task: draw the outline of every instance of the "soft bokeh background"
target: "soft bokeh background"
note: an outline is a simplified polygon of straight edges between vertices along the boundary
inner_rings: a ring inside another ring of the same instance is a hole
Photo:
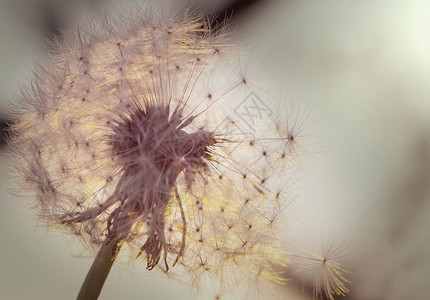
[[[339,235],[351,240],[346,262],[351,272],[350,299],[428,299],[426,286],[430,277],[430,121],[430,2],[417,0],[405,1],[313,1],[260,1],[237,20],[238,42],[255,46],[255,61],[267,63],[264,78],[281,91],[277,102],[289,99],[317,113],[318,122],[311,123],[322,128],[310,128],[322,151],[310,159],[308,179],[299,189],[300,212],[295,219],[300,243],[313,242]],[[0,186],[0,299],[74,299],[92,260],[88,258],[76,258],[58,232],[47,232],[39,226],[32,212],[24,210],[25,204],[6,190],[11,184],[1,171]],[[8,107],[29,75],[33,64],[42,56],[41,49],[47,32],[56,32],[52,25],[58,19],[65,24],[71,23],[76,16],[117,1],[92,1],[0,0],[0,107]],[[115,265],[102,292],[101,299],[192,299],[186,288],[145,272],[144,266],[123,266]],[[301,292],[294,294],[300,283],[291,283],[286,289],[285,299],[299,299]],[[218,5],[228,4],[229,0],[223,0]],[[0,165],[4,171],[3,156]],[[203,0],[200,5],[206,7]]]

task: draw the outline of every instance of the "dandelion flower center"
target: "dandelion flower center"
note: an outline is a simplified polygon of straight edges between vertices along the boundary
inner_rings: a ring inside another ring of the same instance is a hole
[[[112,127],[114,133],[109,138],[113,154],[122,166],[123,177],[120,182],[124,185],[120,209],[124,211],[130,211],[145,221],[149,231],[148,238],[138,254],[146,252],[148,263],[148,269],[155,267],[160,259],[162,248],[167,256],[167,251],[173,251],[165,237],[165,216],[167,208],[176,188],[176,179],[182,171],[189,187],[197,174],[207,170],[206,160],[210,158],[210,149],[216,142],[211,132],[201,130],[189,134],[183,129],[192,122],[193,117],[182,118],[181,109],[176,109],[169,117],[169,107],[163,107],[149,104],[146,108],[138,108],[130,114],[129,118],[123,117],[122,121]],[[108,228],[109,232],[119,232],[124,228],[129,228],[134,224],[129,224],[133,218],[118,218],[122,213],[115,210]],[[180,247],[184,247],[185,239]],[[183,254],[179,250],[178,257]],[[167,262],[165,261],[166,268],[168,268]]]
[[[205,131],[203,129],[193,133],[189,133],[184,130],[192,121],[192,117],[183,120],[180,110],[175,110],[169,117],[169,107],[152,106],[148,106],[144,109],[140,108],[135,110],[131,115],[129,119],[125,118],[113,127],[114,134],[110,136],[110,143],[112,146],[113,156],[118,159],[120,163],[126,171],[133,173],[139,172],[139,169],[151,168],[157,171],[159,175],[168,177],[173,183],[180,172],[186,169],[188,183],[191,183],[193,174],[199,170],[207,169],[205,159],[210,159],[210,148],[215,145],[215,140],[211,132]]]

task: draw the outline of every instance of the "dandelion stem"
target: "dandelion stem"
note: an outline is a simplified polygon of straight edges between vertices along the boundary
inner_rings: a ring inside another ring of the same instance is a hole
[[[100,294],[101,290],[113,264],[118,253],[121,247],[121,239],[110,239],[110,241],[104,243],[100,249],[86,277],[84,282],[81,287],[77,300],[88,300],[97,299]]]

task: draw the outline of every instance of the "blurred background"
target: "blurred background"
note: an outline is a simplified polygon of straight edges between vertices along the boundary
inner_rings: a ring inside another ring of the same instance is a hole
[[[351,241],[343,260],[349,271],[351,293],[345,299],[428,299],[427,287],[430,276],[430,4],[425,0],[397,1],[382,0],[342,1],[257,0],[249,1],[224,0],[214,3],[210,0],[189,2],[209,14],[219,14],[219,23],[227,16],[232,18],[237,29],[237,40],[242,45],[253,45],[255,60],[264,66],[264,77],[280,94],[273,102],[289,100],[308,108],[318,115],[318,122],[312,122],[311,137],[318,141],[309,164],[306,179],[299,189],[298,210],[295,228],[299,243],[315,243],[339,236]],[[32,212],[25,209],[27,203],[7,192],[11,182],[0,171],[0,266],[0,299],[74,299],[93,260],[73,257],[60,234],[40,227]],[[71,26],[78,17],[114,4],[131,5],[132,1],[82,0],[76,1],[56,0],[0,0],[0,126],[6,127],[6,121],[13,121],[13,116],[5,113],[17,99],[20,85],[26,83],[34,63],[44,56],[43,47],[51,37],[60,37],[59,26]],[[101,294],[101,299],[181,299],[195,299],[185,288],[152,273],[148,276],[143,266],[125,266],[115,265]],[[298,277],[280,289],[286,299],[311,299],[312,284]],[[5,145],[1,151],[0,169],[5,170]],[[134,1],[145,7],[147,1]]]

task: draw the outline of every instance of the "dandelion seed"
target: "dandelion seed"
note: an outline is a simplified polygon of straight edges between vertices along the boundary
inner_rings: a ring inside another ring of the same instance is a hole
[[[144,258],[148,270],[158,269],[188,277],[195,286],[207,278],[219,281],[219,289],[216,298],[239,285],[246,287],[256,282],[281,281],[281,267],[287,264],[289,255],[281,250],[279,235],[282,229],[282,212],[289,200],[282,190],[282,181],[289,173],[288,163],[279,164],[280,159],[294,159],[297,151],[289,144],[296,141],[295,131],[276,123],[276,130],[264,134],[244,132],[232,135],[219,129],[219,118],[251,85],[244,68],[234,76],[235,72],[225,73],[236,54],[227,30],[218,30],[214,35],[199,17],[188,12],[174,17],[156,17],[154,13],[137,12],[108,20],[99,20],[80,26],[78,31],[64,32],[62,42],[56,42],[50,60],[37,69],[29,86],[24,92],[18,113],[19,119],[12,129],[15,134],[10,143],[18,167],[17,174],[22,185],[22,192],[32,198],[39,214],[50,225],[60,227],[81,238],[85,245],[98,254],[81,291],[89,284],[96,292],[91,297],[97,297],[113,262],[122,248],[127,248],[134,258]],[[91,278],[101,265],[105,276],[96,288]],[[243,121],[238,117],[230,122],[242,128]],[[343,285],[335,285],[344,293]],[[337,270],[334,264],[329,270]]]
[[[313,294],[316,299],[327,299],[334,300],[334,295],[344,296],[350,292],[346,285],[349,281],[344,277],[350,272],[341,265],[341,259],[348,245],[347,241],[338,239],[329,244],[329,243],[322,244],[319,251],[306,249],[302,255],[293,255],[293,258],[296,260],[298,275],[304,277],[308,280],[313,283]]]

